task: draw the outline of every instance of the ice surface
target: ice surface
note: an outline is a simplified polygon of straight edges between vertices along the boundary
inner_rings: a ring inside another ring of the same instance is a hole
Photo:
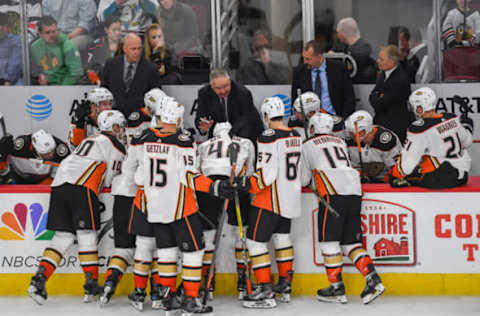
[[[292,302],[288,304],[281,303],[273,310],[256,310],[243,308],[240,302],[233,297],[219,296],[213,301],[214,315],[240,316],[257,315],[267,316],[272,315],[293,315],[297,316],[312,315],[335,315],[344,316],[353,315],[357,316],[366,315],[391,316],[430,315],[434,316],[443,315],[480,315],[480,297],[474,297],[430,296],[426,297],[410,296],[382,296],[369,305],[363,305],[358,297],[348,296],[349,303],[345,305],[318,302],[314,297],[292,297]],[[126,297],[114,297],[109,305],[101,309],[96,303],[84,304],[81,297],[67,296],[51,296],[43,306],[38,305],[28,297],[11,297],[0,297],[0,315],[19,315],[23,316],[34,315],[62,316],[91,315],[107,316],[136,315],[165,315],[164,311],[157,311],[151,310],[149,300],[146,301],[147,306],[141,314],[130,306]]]

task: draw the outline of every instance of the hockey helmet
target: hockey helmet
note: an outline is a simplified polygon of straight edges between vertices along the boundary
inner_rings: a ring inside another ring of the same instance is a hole
[[[98,117],[98,126],[100,130],[100,131],[104,131],[113,132],[113,125],[117,125],[121,128],[125,128],[127,124],[124,115],[120,112],[116,110],[106,110],[102,112],[101,112]]]
[[[304,113],[307,114],[311,112],[316,112],[320,111],[321,106],[321,102],[318,96],[313,92],[307,92],[301,94],[301,95],[297,97],[294,103],[295,112],[302,113],[302,110],[300,102],[302,100]]]
[[[213,135],[217,137],[220,137],[224,135],[228,134],[232,127],[230,123],[228,122],[223,122],[219,123],[216,123],[216,124],[213,131]]]
[[[427,87],[423,87],[416,90],[411,94],[409,98],[409,102],[411,109],[418,118],[422,117],[423,114],[428,111],[435,110],[435,107],[437,98],[435,92],[431,88]]]
[[[33,146],[35,150],[38,154],[43,155],[50,153],[55,149],[56,145],[55,141],[52,135],[42,129],[40,129],[31,136]]]
[[[112,103],[114,99],[112,93],[107,89],[103,87],[95,87],[89,92],[87,97],[88,101],[98,106],[100,102],[105,101],[110,101],[110,103]]]
[[[144,103],[147,108],[151,111],[152,115],[152,117],[155,113],[156,108],[155,107],[156,101],[161,99],[162,98],[167,96],[164,91],[158,88],[154,88],[150,90],[144,95]]]
[[[328,114],[322,113],[316,113],[310,118],[308,126],[308,130],[311,137],[312,136],[318,134],[331,134],[334,124],[334,120],[332,116]]]
[[[373,128],[373,119],[370,113],[364,110],[360,110],[353,113],[349,116],[345,122],[345,126],[348,132],[355,135],[355,122],[359,131],[361,140],[366,134],[371,132]],[[362,136],[362,131],[365,131]]]
[[[159,120],[165,123],[170,124],[175,124],[179,125],[182,121],[184,112],[184,106],[176,101],[173,97],[164,97],[157,101],[155,109],[155,114]]]
[[[279,97],[270,97],[265,99],[261,107],[262,118],[264,119],[266,114],[269,120],[273,118],[279,117],[283,117],[284,115],[284,105],[282,101]]]

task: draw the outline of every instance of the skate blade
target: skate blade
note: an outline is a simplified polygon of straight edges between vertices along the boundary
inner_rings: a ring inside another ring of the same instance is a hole
[[[45,303],[46,299],[39,295],[35,294],[36,287],[30,287],[27,292],[30,298],[31,297],[37,304],[42,305]]]
[[[327,297],[321,296],[317,296],[317,298],[318,300],[323,302],[334,303],[347,304],[348,302],[347,297],[344,295],[340,296],[331,296]]]
[[[108,295],[112,292],[112,288],[110,286],[106,286],[103,293],[99,298],[100,307],[103,307],[109,303],[110,299],[109,297],[108,299]]]
[[[96,301],[99,297],[98,295],[86,294],[85,294],[83,299],[83,303],[90,303]]]
[[[368,294],[364,297],[362,299],[364,305],[371,303],[373,301],[385,292],[385,288],[382,283],[375,285],[375,292],[373,293]]]
[[[135,309],[139,311],[143,311],[143,306],[144,308],[143,304],[144,306],[143,302],[136,302],[130,301],[131,304]]]
[[[269,309],[274,308],[278,305],[277,304],[274,298],[270,299],[266,299],[258,301],[251,301],[249,300],[243,301],[243,305],[245,308],[264,309]]]
[[[171,310],[165,311],[165,315],[168,316],[178,316],[182,315],[182,313],[181,309],[177,309],[175,310]]]
[[[238,296],[238,300],[242,301],[245,300],[246,296],[247,298],[247,291],[245,290],[241,290],[240,292],[239,290]]]
[[[213,311],[205,312],[197,312],[197,313],[182,311],[180,309],[181,314],[177,314],[177,315],[186,316],[203,315],[201,316],[212,316],[214,315]]]
[[[283,303],[290,303],[291,299],[291,295],[288,293],[281,293],[277,294],[277,295],[276,299]]]

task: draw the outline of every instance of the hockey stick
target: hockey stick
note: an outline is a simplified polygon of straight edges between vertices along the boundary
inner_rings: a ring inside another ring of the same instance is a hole
[[[355,131],[355,135],[359,157],[361,174],[362,178],[366,178],[366,176],[364,172],[365,169],[364,168],[363,162],[361,145],[359,131],[357,122],[354,122]]]
[[[212,256],[212,263],[209,268],[207,276],[207,280],[205,288],[206,292],[211,286],[214,274],[215,266],[216,255],[219,248],[220,240],[223,228],[228,206],[229,200],[225,199],[223,208],[215,235],[214,242],[215,247]],[[228,146],[227,153],[230,158],[230,162],[237,160],[238,151],[239,149],[239,145],[233,142]],[[202,302],[203,306],[207,306],[206,305],[208,297],[207,292],[203,297]],[[230,180],[230,184],[233,185],[234,174],[232,169]]]
[[[304,108],[303,102],[301,98],[301,89],[297,89],[297,94],[299,98],[300,107],[303,115],[304,117],[304,125],[305,137],[307,141],[309,139],[308,134],[308,121]],[[338,212],[319,194],[317,190],[312,190],[312,191],[316,196],[321,203],[322,204],[333,214],[338,218],[340,216]]]
[[[7,134],[6,127],[4,119],[4,117],[3,113],[0,112],[0,126],[2,130],[2,137],[6,136]]]

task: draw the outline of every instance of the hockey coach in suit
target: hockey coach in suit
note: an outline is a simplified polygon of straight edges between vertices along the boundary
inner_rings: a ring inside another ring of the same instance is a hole
[[[331,59],[327,59],[322,55],[324,51],[324,45],[318,41],[312,40],[305,44],[302,54],[304,63],[294,68],[293,73],[292,88],[291,92],[292,102],[297,98],[297,89],[300,88],[302,92],[312,91],[318,95],[321,101],[322,108],[329,113],[337,115],[345,118],[355,111],[355,97],[352,82],[344,63],[340,61]]]

